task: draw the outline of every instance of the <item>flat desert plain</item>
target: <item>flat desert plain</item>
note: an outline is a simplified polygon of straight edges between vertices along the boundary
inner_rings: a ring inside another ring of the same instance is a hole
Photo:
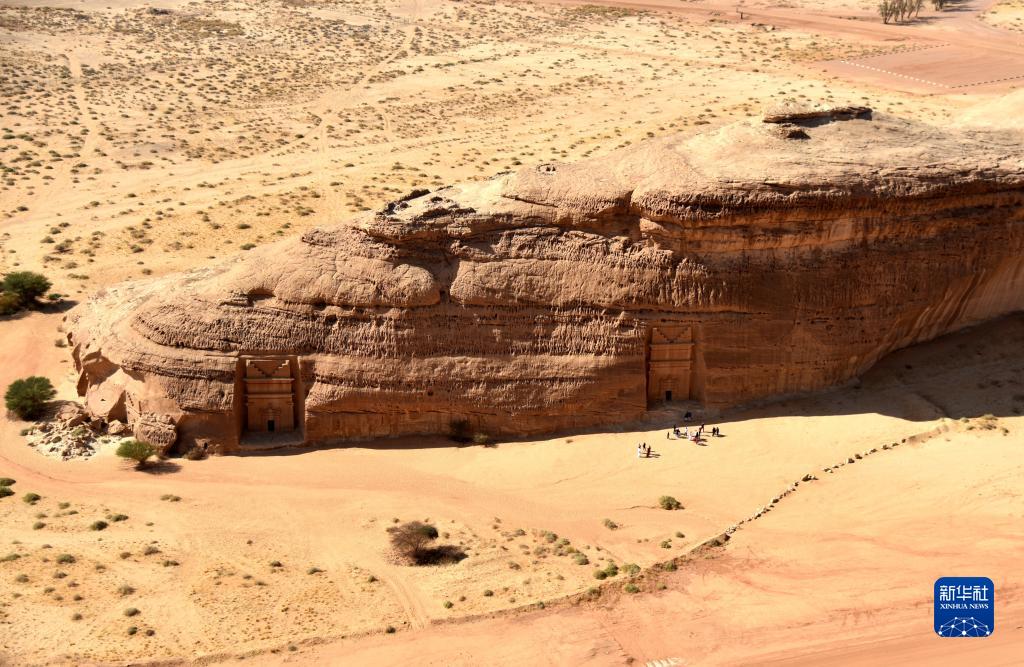
[[[682,415],[667,408],[615,431],[562,434],[546,440],[458,446],[443,438],[409,438],[189,461],[177,458],[138,472],[104,449],[88,460],[56,461],[26,445],[24,421],[0,416],[0,477],[13,478],[15,495],[0,500],[0,664],[427,664],[431,665],[1018,664],[1024,651],[1024,317],[1016,315],[897,353],[847,387],[726,412],[714,418],[724,435],[699,446],[667,436]],[[667,133],[692,133],[758,114],[774,102],[853,103],[938,125],[1013,119],[1024,77],[1021,3],[969,0],[897,25],[883,25],[870,2],[528,2],[251,0],[247,2],[6,1],[0,8],[0,89],[4,103],[0,142],[0,271],[41,270],[70,304],[121,280],[181,271],[380,206],[414,189],[486,177],[524,165],[589,157]],[[57,308],[0,319],[0,387],[29,374],[50,377],[63,401],[76,399],[75,379]],[[997,589],[996,633],[982,641],[945,641],[932,632],[932,586],[937,576],[990,576]],[[454,565],[414,568],[393,558],[386,528],[410,520],[428,521],[469,557]],[[637,459],[636,443],[651,444],[656,457]],[[658,507],[663,494],[680,500],[681,510]]]

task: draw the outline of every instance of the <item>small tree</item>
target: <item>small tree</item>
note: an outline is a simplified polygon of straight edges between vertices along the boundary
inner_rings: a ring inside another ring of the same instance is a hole
[[[5,404],[7,409],[22,419],[27,420],[35,419],[42,415],[48,401],[52,400],[57,393],[47,378],[38,376],[34,376],[17,380],[8,387],[5,396]]]
[[[47,293],[51,286],[51,282],[44,276],[34,272],[20,271],[7,274],[0,285],[0,289],[5,293],[14,295],[22,307],[27,307],[33,304],[40,297]]]
[[[438,538],[439,534],[435,526],[417,521],[412,521],[387,529],[391,536],[391,543],[402,556],[413,561],[420,561],[429,544]]]
[[[146,466],[148,459],[156,455],[156,450],[151,444],[134,439],[121,442],[116,451],[116,455],[123,458],[136,461],[136,468],[140,469]]]

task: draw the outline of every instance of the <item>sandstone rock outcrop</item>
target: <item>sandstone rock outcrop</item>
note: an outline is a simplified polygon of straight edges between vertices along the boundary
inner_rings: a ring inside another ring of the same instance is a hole
[[[242,257],[187,274],[109,288],[71,313],[69,336],[87,404],[135,429],[160,414],[164,440],[171,426],[180,449],[201,439],[226,452],[246,441],[313,442],[419,433],[445,433],[455,421],[491,435],[521,435],[628,420],[662,400],[694,400],[714,407],[826,387],[858,375],[892,350],[1024,307],[1024,165],[1019,134],[938,128],[849,108],[837,113],[773,113],[772,123],[750,120],[692,137],[667,137],[577,164],[549,164],[412,196],[354,220],[253,250]],[[779,123],[800,129],[780,134]]]

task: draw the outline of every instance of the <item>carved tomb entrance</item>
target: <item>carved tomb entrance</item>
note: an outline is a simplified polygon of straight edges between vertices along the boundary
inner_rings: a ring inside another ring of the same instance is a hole
[[[297,390],[293,361],[289,358],[243,358],[242,373],[245,413],[244,430],[249,433],[289,433],[295,431],[297,422],[296,409],[297,404],[296,395]]]
[[[660,326],[652,329],[648,347],[648,367],[647,398],[649,403],[660,401],[686,401],[694,398],[692,388],[694,342],[691,326]]]

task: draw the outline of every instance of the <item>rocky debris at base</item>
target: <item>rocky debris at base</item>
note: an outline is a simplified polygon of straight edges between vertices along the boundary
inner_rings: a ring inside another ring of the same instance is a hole
[[[59,408],[51,421],[41,422],[26,432],[27,444],[46,456],[66,460],[91,457],[105,445],[119,442],[131,433],[125,424],[116,421],[109,424],[97,417],[90,416],[80,404],[66,403]]]

